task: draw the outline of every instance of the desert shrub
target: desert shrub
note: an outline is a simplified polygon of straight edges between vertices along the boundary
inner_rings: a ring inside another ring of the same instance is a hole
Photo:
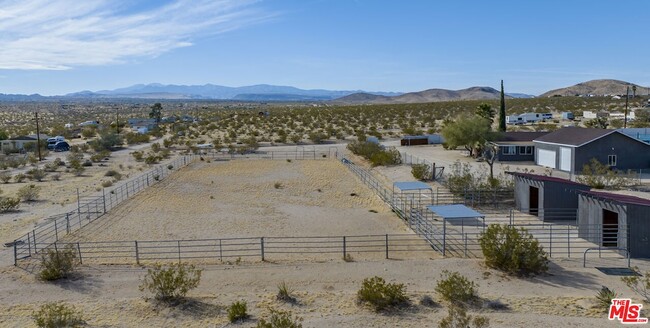
[[[0,197],[0,213],[4,213],[16,210],[19,207],[20,203],[20,198],[4,197]]]
[[[173,170],[174,166],[170,164],[167,166],[168,171],[169,170]]]
[[[93,162],[89,159],[88,159],[84,161],[83,160],[82,165],[84,167],[89,167],[93,165]]]
[[[151,145],[151,149],[152,151],[157,153],[158,152],[161,150],[160,144],[158,143],[154,143]]]
[[[141,134],[133,132],[132,132],[125,134],[126,143],[130,145],[138,144],[143,143],[149,142],[150,138],[150,136],[145,134]]]
[[[113,181],[107,180],[109,181],[103,181],[101,184],[102,187],[105,188],[111,187],[113,185]]]
[[[170,302],[184,298],[189,291],[197,287],[200,281],[202,270],[196,269],[194,265],[190,265],[182,264],[173,264],[167,267],[162,267],[161,265],[157,265],[149,269],[140,286],[140,291],[148,291],[154,294],[154,298],[161,301]]]
[[[11,180],[12,176],[7,172],[0,172],[0,181],[5,184],[6,184]]]
[[[622,277],[621,280],[631,289],[645,300],[645,302],[650,303],[650,271],[646,271],[642,276],[639,272],[638,266],[633,269],[637,273],[632,276]]]
[[[35,169],[31,169],[26,172],[27,177],[31,180],[35,180],[39,182],[40,182],[44,179],[47,174],[45,171],[46,170],[41,169],[33,168]]]
[[[123,144],[123,140],[121,136],[117,134],[112,131],[108,131],[100,134],[98,138],[88,143],[96,152],[100,152],[106,150],[110,151],[117,147],[121,146]]]
[[[109,170],[103,175],[107,177],[112,177],[116,180],[121,180],[122,176],[118,171],[114,170]]]
[[[72,160],[74,161],[70,161],[70,167],[72,171],[72,173],[76,176],[81,176],[85,170],[85,168],[79,160]]]
[[[58,163],[52,162],[51,162],[44,165],[44,170],[47,172],[55,172],[57,171],[59,167]]]
[[[247,303],[244,301],[239,301],[232,303],[228,308],[228,318],[231,323],[234,323],[238,321],[242,321],[248,318],[247,307]]]
[[[293,289],[284,281],[279,284],[278,285],[278,292],[276,296],[276,299],[284,302],[291,303],[295,303],[296,301],[295,297],[291,294],[293,294]]]
[[[489,319],[482,316],[478,316],[474,317],[467,315],[466,310],[462,307],[453,305],[448,308],[448,315],[440,321],[438,327],[441,328],[485,328],[489,327]]]
[[[477,290],[478,285],[468,279],[457,272],[451,272],[444,270],[441,275],[441,280],[438,281],[436,285],[435,290],[443,300],[455,305],[464,305],[475,301],[478,299]]]
[[[617,298],[618,294],[614,291],[605,286],[602,286],[602,287],[598,292],[595,297],[599,308],[604,309],[602,310],[607,310],[610,308],[613,299]]]
[[[143,161],[144,157],[143,153],[139,151],[135,151],[131,153],[134,159],[138,162],[139,162]]]
[[[91,154],[90,159],[91,161],[97,163],[102,161],[105,157],[102,153],[96,153],[92,155]]]
[[[575,180],[581,183],[588,185],[593,188],[598,189],[620,189],[633,183],[626,174],[611,169],[609,166],[599,162],[596,158],[592,158],[589,163],[584,165],[580,176]]]
[[[512,275],[523,276],[533,275],[543,273],[548,270],[548,261],[547,256],[543,248],[535,238],[523,228],[518,229],[515,227],[504,225],[496,225],[494,224],[489,226],[479,239],[485,262],[488,267],[494,268]]]
[[[42,255],[42,268],[39,274],[39,278],[45,281],[50,281],[67,278],[69,274],[73,272],[77,264],[76,257],[76,250],[73,245],[68,244],[63,250],[55,249],[46,249]]]
[[[42,187],[31,184],[29,185],[24,186],[18,190],[16,195],[25,202],[30,201],[36,200],[39,196]]]
[[[359,302],[371,305],[375,311],[381,311],[391,307],[396,307],[408,304],[408,298],[405,293],[405,286],[401,284],[386,283],[383,278],[376,276],[371,278],[367,278],[363,280],[361,289],[357,293],[357,298]]]
[[[157,164],[161,159],[161,157],[154,154],[148,154],[148,155],[144,160],[145,163],[148,164]]]
[[[57,173],[53,174],[50,177],[52,181],[59,181],[61,178],[61,174]]]
[[[36,325],[41,328],[79,327],[85,324],[81,313],[72,306],[69,306],[62,303],[48,303],[41,306],[38,311],[35,311],[32,315]]]
[[[267,322],[265,319],[260,319],[256,327],[259,328],[303,328],[301,323],[303,319],[299,317],[294,317],[291,312],[287,311],[278,310],[270,309],[271,315]]]
[[[419,300],[419,304],[426,307],[433,307],[437,306],[437,304],[433,299],[431,296],[427,295],[422,295]]]
[[[431,167],[427,164],[413,164],[411,168],[411,172],[414,177],[418,180],[425,180],[430,179],[431,173]]]
[[[274,188],[277,189],[281,189],[283,188],[283,184],[280,182],[275,182],[274,184]]]

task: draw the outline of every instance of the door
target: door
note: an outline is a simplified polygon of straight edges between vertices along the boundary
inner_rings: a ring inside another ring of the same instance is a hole
[[[571,148],[565,147],[561,147],[560,150],[560,170],[570,172],[571,170]]]
[[[539,212],[539,188],[531,186],[529,188],[529,214],[537,216]]]
[[[542,149],[537,148],[537,164],[541,166],[544,166],[552,168],[556,168],[556,152],[552,150],[548,150]]]
[[[602,237],[602,246],[607,247],[618,247],[618,213],[604,209],[603,210],[603,214]]]

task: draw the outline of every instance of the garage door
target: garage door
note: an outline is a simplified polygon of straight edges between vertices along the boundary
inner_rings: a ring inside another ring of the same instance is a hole
[[[537,164],[543,166],[554,168],[556,167],[556,152],[551,150],[546,150],[537,148]]]
[[[560,170],[565,171],[571,171],[571,149],[566,147],[561,147],[560,150]]]

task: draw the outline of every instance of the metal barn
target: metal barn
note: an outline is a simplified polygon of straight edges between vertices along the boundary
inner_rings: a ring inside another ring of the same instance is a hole
[[[519,172],[507,172],[514,176],[515,185],[514,189],[516,210],[538,216],[542,221],[557,220],[575,220],[577,216],[578,200],[578,191],[586,191],[590,189],[589,186],[560,178]]]
[[[650,200],[634,196],[614,193],[590,191],[583,191],[579,193],[578,224],[580,237],[588,240],[602,247],[623,250],[627,250],[631,258],[650,258]]]

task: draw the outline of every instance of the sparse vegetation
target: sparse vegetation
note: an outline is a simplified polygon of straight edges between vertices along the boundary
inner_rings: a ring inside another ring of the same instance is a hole
[[[363,280],[361,289],[357,293],[357,298],[360,303],[364,303],[372,306],[375,311],[380,311],[401,306],[408,304],[408,298],[406,295],[406,289],[403,284],[391,283],[386,283],[382,277],[375,276],[371,278],[367,278]]]
[[[486,230],[479,239],[485,262],[488,267],[494,268],[513,275],[522,276],[534,275],[543,273],[548,270],[548,260],[545,252],[537,240],[523,228],[517,228],[512,226],[491,224]]]
[[[448,315],[440,321],[438,327],[441,328],[485,328],[489,327],[489,319],[483,316],[479,316],[473,317],[468,315],[464,307],[453,305],[448,308]]]
[[[397,165],[402,163],[400,152],[393,147],[384,150],[381,145],[370,142],[363,142],[357,141],[352,143],[348,144],[347,148],[353,153],[361,156],[370,161],[373,166],[384,166]]]
[[[418,180],[427,180],[431,178],[431,167],[427,164],[413,164],[411,167],[411,172],[414,178]]]
[[[197,287],[200,281],[202,270],[196,269],[194,265],[181,264],[172,264],[166,267],[160,265],[156,265],[148,270],[139,288],[142,291],[148,291],[153,294],[155,299],[164,302],[175,302],[184,298],[189,291]]]
[[[21,187],[17,192],[17,196],[25,202],[37,200],[38,198],[42,187],[32,184]]]
[[[646,271],[645,274],[641,274],[637,266],[634,270],[636,274],[632,276],[622,277],[621,280],[632,290],[644,299],[645,302],[650,303],[650,271]]]
[[[240,321],[246,320],[249,316],[247,312],[247,303],[244,301],[239,301],[232,303],[228,308],[228,317],[230,322],[233,323]]]
[[[52,281],[67,278],[75,269],[77,264],[76,255],[76,250],[73,245],[68,244],[62,249],[53,249],[49,248],[43,251],[42,256],[42,268],[39,274],[40,279],[47,281]]]
[[[588,185],[593,188],[598,189],[620,189],[631,184],[630,180],[625,173],[612,170],[606,165],[600,162],[593,157],[589,163],[584,165],[581,174],[577,179],[578,182]]]
[[[67,305],[63,303],[48,303],[41,306],[38,311],[35,311],[32,316],[36,325],[41,328],[52,328],[75,327],[80,327],[85,323],[82,316],[81,312],[76,309],[75,307]]]
[[[443,300],[453,305],[464,306],[475,302],[478,298],[477,290],[478,286],[477,284],[471,281],[457,272],[452,272],[444,270],[441,275],[441,280],[438,281],[436,285],[435,290]]]
[[[596,300],[599,308],[603,309],[601,310],[607,311],[610,307],[612,303],[612,299],[613,299],[617,298],[618,294],[614,291],[605,286],[602,286],[602,287],[596,295]]]
[[[260,319],[256,327],[259,328],[303,328],[301,323],[303,319],[299,317],[294,317],[291,312],[287,311],[278,310],[270,309],[271,314],[268,320],[264,319]]]
[[[296,299],[293,295],[293,289],[284,281],[277,285],[278,289],[278,292],[276,296],[276,299],[287,303],[295,303]]]

